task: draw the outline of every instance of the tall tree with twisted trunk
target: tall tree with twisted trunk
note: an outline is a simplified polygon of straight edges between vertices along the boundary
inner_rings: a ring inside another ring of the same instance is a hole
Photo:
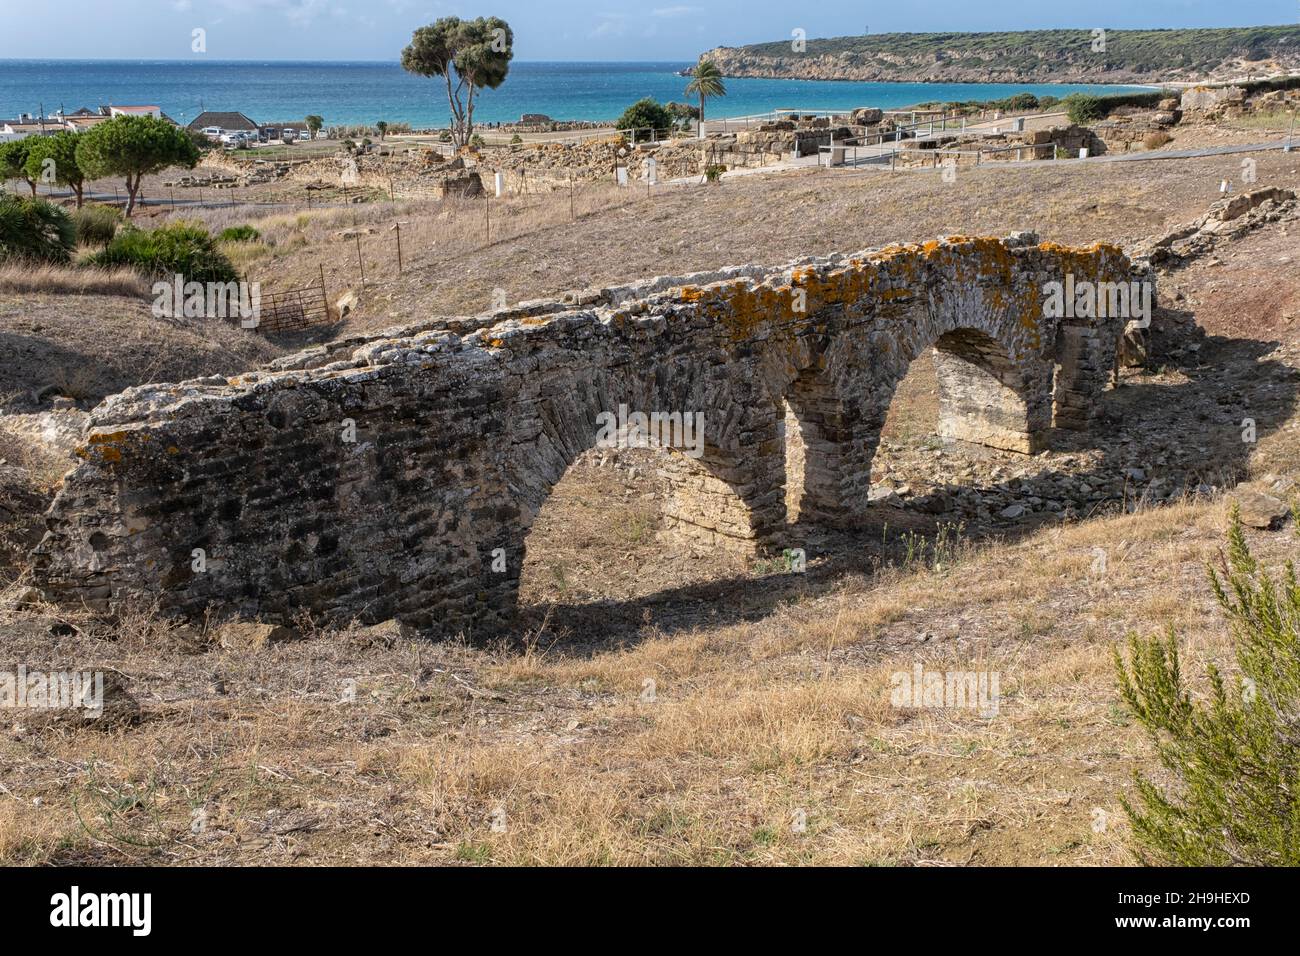
[[[505,81],[513,54],[513,34],[507,22],[497,17],[482,17],[468,22],[456,17],[445,17],[414,31],[411,43],[403,50],[401,60],[403,68],[418,75],[443,78],[451,111],[453,144],[458,148],[467,147],[473,134],[473,117],[476,93],[483,89],[496,89]]]
[[[185,131],[167,121],[149,116],[119,115],[95,126],[78,137],[75,153],[76,162],[87,181],[111,175],[124,177],[128,199],[125,214],[128,218],[133,214],[143,177],[173,166],[193,169],[200,157],[199,150]]]

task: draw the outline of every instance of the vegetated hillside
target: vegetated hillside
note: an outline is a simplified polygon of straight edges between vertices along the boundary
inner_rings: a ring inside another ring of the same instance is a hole
[[[1300,69],[1300,25],[1235,28],[1143,30],[1105,30],[1105,50],[1094,50],[1094,31],[1087,29],[975,33],[897,33],[808,40],[804,52],[794,52],[791,39],[740,47],[720,47],[703,54],[729,76],[892,81],[1001,82],[1152,82],[1231,77],[1248,73],[1256,75]]]

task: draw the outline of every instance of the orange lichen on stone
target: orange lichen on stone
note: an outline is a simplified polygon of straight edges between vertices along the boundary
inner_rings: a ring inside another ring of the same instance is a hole
[[[116,463],[122,461],[122,450],[132,436],[126,430],[108,433],[94,433],[89,436],[86,445],[76,449],[75,454],[84,460],[89,460],[93,458],[103,463]]]

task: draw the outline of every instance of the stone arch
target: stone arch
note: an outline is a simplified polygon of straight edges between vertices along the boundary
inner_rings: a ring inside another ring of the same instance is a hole
[[[782,427],[798,427],[802,450],[800,493],[798,504],[798,518],[809,523],[834,525],[841,521],[844,466],[844,454],[849,446],[848,421],[845,405],[831,381],[819,368],[809,366],[795,375],[781,396],[791,411],[790,419],[783,416]],[[785,469],[787,482],[791,474],[788,462]],[[782,449],[790,447],[783,434]]]
[[[1028,454],[1037,453],[1045,444],[1051,411],[1049,386],[1047,382],[1030,380],[1023,363],[1015,362],[1004,346],[986,332],[971,328],[959,328],[939,336],[931,349],[939,388],[938,434],[942,437]]]
[[[439,633],[492,631],[513,615],[524,539],[538,508],[577,455],[594,443],[602,410],[699,411],[704,415],[703,482],[681,479],[673,519],[684,532],[706,530],[718,543],[760,548],[786,528],[780,402],[786,397],[816,440],[804,509],[825,525],[851,528],[868,512],[871,466],[891,397],[914,357],[932,346],[940,351],[952,434],[1033,451],[1051,423],[1054,365],[1057,426],[1084,427],[1095,416],[1123,320],[1048,317],[1040,302],[1044,283],[1069,274],[1117,283],[1142,274],[1117,248],[1069,249],[1021,233],[1004,239],[963,237],[808,260],[772,269],[747,266],[582,293],[483,316],[443,319],[309,349],[238,377],[142,386],[108,399],[94,411],[80,457],[47,514],[47,534],[34,554],[34,580],[54,600],[110,611],[144,599],[186,616],[209,609],[282,620],[302,608],[335,620],[398,618]],[[188,556],[199,547],[208,553],[207,571],[191,572]],[[707,507],[734,498],[740,509]]]
[[[664,427],[682,440],[663,445],[657,467],[669,490],[662,511],[666,532],[692,543],[746,553],[759,549],[783,527],[779,465],[754,449],[774,447],[779,439],[779,421],[754,396],[760,388],[723,355],[662,357],[631,352],[636,356],[614,369],[593,364],[578,352],[551,356],[550,368],[523,379],[513,407],[528,410],[511,423],[511,452],[504,465],[504,478],[512,505],[478,517],[475,538],[489,537],[495,545],[482,559],[495,602],[513,609],[527,548],[527,536],[548,497],[579,456],[637,413],[645,416],[654,431]],[[492,556],[506,554],[506,572],[494,570]]]

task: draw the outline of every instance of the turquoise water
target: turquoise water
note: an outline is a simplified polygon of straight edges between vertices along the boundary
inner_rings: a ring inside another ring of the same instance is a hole
[[[441,82],[409,75],[397,63],[194,61],[0,60],[0,119],[36,112],[104,105],[158,105],[172,118],[187,124],[202,109],[243,112],[258,122],[297,120],[312,112],[322,115],[328,125],[372,123],[380,119],[409,122],[417,128],[447,124],[448,112]],[[684,101],[687,78],[675,74],[689,63],[633,63],[515,62],[503,87],[478,97],[475,118],[482,122],[514,122],[524,112],[543,113],[556,119],[611,120],[639,97]],[[893,108],[934,100],[997,99],[1022,91],[1060,96],[1075,90],[1110,91],[1131,88],[1052,84],[926,84],[754,79],[727,79],[728,96],[708,103],[709,117],[752,115],[784,107],[814,111],[869,106]]]

